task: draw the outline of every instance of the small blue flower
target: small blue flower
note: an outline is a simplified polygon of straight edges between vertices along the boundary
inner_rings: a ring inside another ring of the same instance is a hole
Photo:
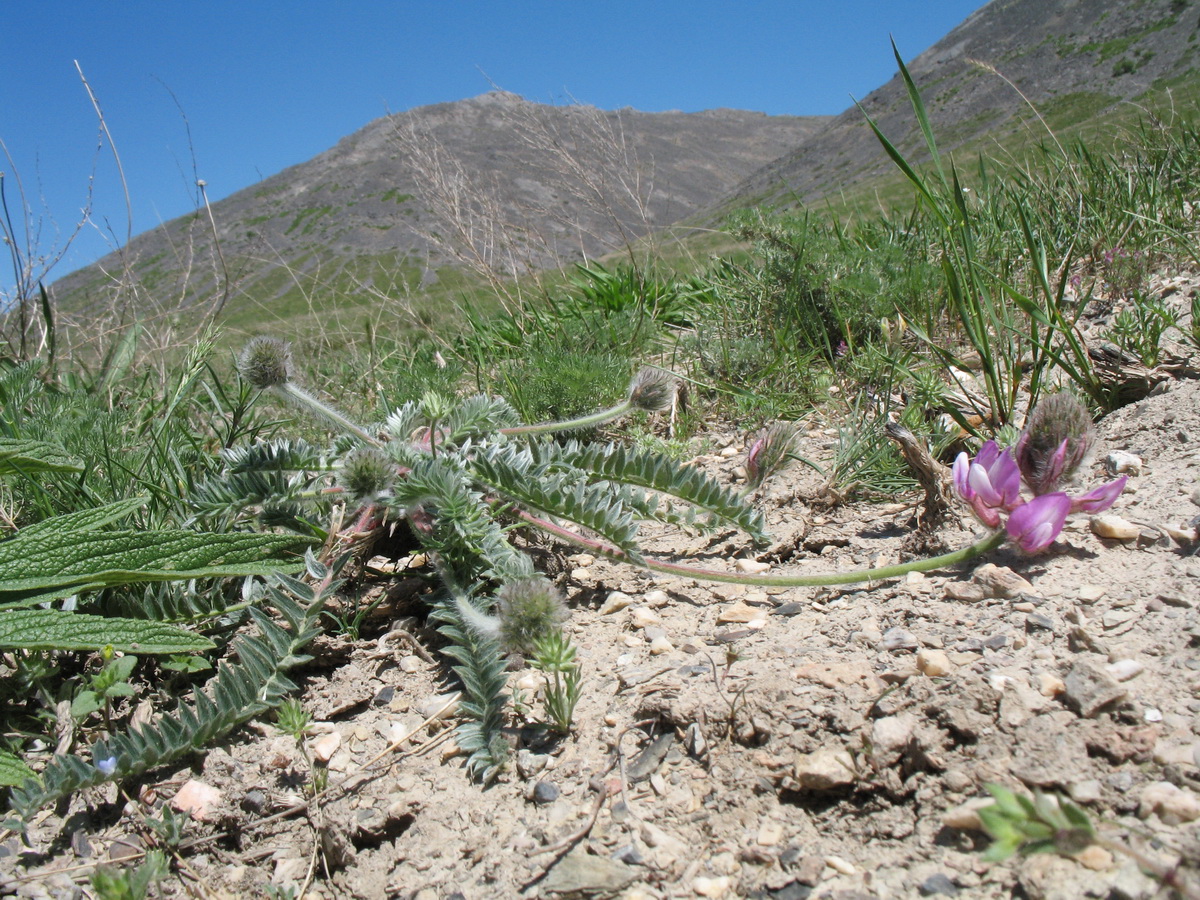
[[[97,769],[105,776],[112,776],[116,770],[117,766],[117,756],[111,756],[105,759],[98,759],[95,764]]]

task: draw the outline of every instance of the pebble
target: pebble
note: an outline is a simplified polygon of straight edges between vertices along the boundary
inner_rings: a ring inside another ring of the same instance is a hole
[[[660,616],[648,607],[639,606],[630,608],[630,618],[632,625],[636,628],[646,628],[647,626],[660,624],[662,620]]]
[[[1168,781],[1159,781],[1146,786],[1140,795],[1138,813],[1139,817],[1144,818],[1156,813],[1165,824],[1174,825],[1193,821],[1200,817],[1200,799],[1189,790],[1177,786]]]
[[[549,755],[535,753],[526,748],[522,748],[516,755],[516,766],[518,774],[524,779],[528,780],[545,769],[550,759]]]
[[[960,769],[948,769],[943,776],[943,780],[947,790],[952,792],[959,793],[964,792],[973,787],[975,782],[970,776]]]
[[[653,639],[649,645],[649,650],[652,655],[660,655],[671,652],[674,648],[670,640],[661,635]]]
[[[1030,594],[1034,593],[1034,588],[1030,582],[1007,567],[1002,567],[989,563],[983,565],[976,569],[972,576],[972,580],[983,590],[985,596],[1000,599],[1011,599],[1023,593]]]
[[[558,799],[560,792],[559,788],[550,782],[543,780],[539,780],[534,786],[532,793],[532,798],[535,803],[544,805],[553,802]]]
[[[1069,784],[1068,793],[1073,801],[1080,804],[1097,803],[1102,799],[1102,783],[1097,779],[1087,779]]]
[[[1079,587],[1077,593],[1078,600],[1082,603],[1089,605],[1094,603],[1103,597],[1106,592],[1106,588],[1102,586],[1088,584]]]
[[[712,898],[720,898],[727,894],[731,886],[731,879],[727,876],[718,876],[714,877],[698,876],[692,882],[693,889],[698,896]]]
[[[983,587],[976,583],[959,581],[946,583],[944,594],[945,599],[953,601],[976,603],[986,599]]]
[[[542,880],[540,888],[547,893],[576,894],[616,894],[634,882],[638,876],[637,870],[618,861],[590,855],[584,849],[579,848],[566,855],[553,866]]]
[[[208,821],[223,798],[221,791],[205,783],[195,779],[191,779],[183,785],[170,802],[171,807],[180,812],[186,813],[198,821]]]
[[[1143,460],[1135,454],[1126,451],[1114,450],[1105,457],[1104,466],[1110,475],[1118,475],[1125,474],[1137,476],[1142,473]]]
[[[743,558],[735,561],[735,568],[738,572],[746,574],[759,574],[768,571],[771,567],[771,563],[761,562],[756,560]]]
[[[770,611],[766,609],[753,607],[743,602],[738,602],[721,610],[717,619],[717,624],[749,624],[755,622],[764,622],[768,616]]]
[[[857,870],[854,865],[838,856],[830,855],[825,857],[825,862],[827,866],[840,874],[849,876],[857,874]]]
[[[1067,701],[1079,710],[1080,714],[1086,718],[1094,716],[1103,708],[1126,697],[1128,692],[1107,672],[1085,661],[1081,661],[1074,666],[1064,680],[1064,694]]]
[[[912,714],[903,713],[898,715],[884,717],[876,720],[871,729],[871,753],[873,761],[878,765],[887,766],[897,762],[912,739],[916,724],[916,719]]]
[[[1090,517],[1090,528],[1095,535],[1102,538],[1122,541],[1135,540],[1141,535],[1141,528],[1125,519],[1114,514],[1101,514]]]
[[[436,713],[439,719],[445,719],[456,715],[458,706],[457,702],[450,702],[454,694],[448,693],[433,696],[419,703],[416,708],[418,713],[424,718],[428,718]]]
[[[885,651],[908,650],[914,650],[919,646],[916,637],[909,632],[899,627],[893,627],[885,632],[882,637],[881,646]]]
[[[1074,859],[1083,866],[1094,871],[1104,871],[1113,867],[1114,859],[1111,853],[1103,847],[1094,844],[1073,855]]]
[[[389,685],[382,688],[374,697],[372,703],[376,706],[388,706],[395,695],[395,688]]]
[[[982,830],[982,822],[978,814],[980,808],[992,805],[995,801],[990,797],[975,797],[943,814],[942,821],[946,827],[960,830],[975,831]]]
[[[339,732],[333,731],[318,737],[312,744],[313,757],[316,762],[327,765],[341,745],[341,736]]]
[[[401,671],[410,674],[421,671],[424,664],[420,657],[413,655],[406,655],[400,661],[398,665]]]
[[[660,608],[670,603],[670,597],[664,590],[655,590],[644,595],[643,600],[650,608]]]
[[[853,758],[845,749],[826,748],[810,753],[801,753],[796,755],[793,770],[795,779],[801,788],[811,790],[831,790],[855,784],[857,776]]]
[[[1123,659],[1114,662],[1106,666],[1105,669],[1113,678],[1119,682],[1128,681],[1140,674],[1145,668],[1144,664],[1139,661],[1131,659]]]
[[[917,670],[928,677],[942,677],[950,674],[956,669],[947,654],[941,650],[924,648],[919,651],[916,656]]]
[[[633,598],[621,591],[612,591],[608,595],[605,601],[602,605],[599,611],[599,615],[607,615],[624,609],[633,603]]]
[[[777,821],[768,820],[763,822],[759,828],[756,841],[760,846],[769,847],[776,846],[781,843],[784,831],[783,824]]]
[[[917,888],[922,896],[944,895],[953,896],[958,894],[958,889],[954,882],[944,873],[937,873],[925,879]]]

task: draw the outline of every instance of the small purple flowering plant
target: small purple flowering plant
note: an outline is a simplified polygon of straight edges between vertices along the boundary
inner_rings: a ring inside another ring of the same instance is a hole
[[[1091,420],[1081,402],[1070,394],[1060,393],[1047,397],[1030,415],[1027,426],[1014,447],[1001,449],[995,440],[987,441],[972,460],[966,452],[960,454],[952,466],[953,482],[956,492],[969,504],[976,517],[990,529],[1004,528],[1008,538],[1026,553],[1037,553],[1049,547],[1061,532],[1070,513],[1097,513],[1110,507],[1125,488],[1126,475],[1079,495],[1072,495],[1061,489],[1074,475],[1089,452],[1094,439]],[[1033,496],[1027,500],[1021,494],[1022,481]]]

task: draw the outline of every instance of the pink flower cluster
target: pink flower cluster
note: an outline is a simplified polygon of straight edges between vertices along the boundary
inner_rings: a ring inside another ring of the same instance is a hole
[[[965,452],[960,454],[953,465],[953,483],[958,494],[969,503],[976,517],[989,528],[998,529],[1002,523],[1010,539],[1026,552],[1035,553],[1047,548],[1060,534],[1069,515],[1077,512],[1096,513],[1110,507],[1125,488],[1127,477],[1123,476],[1077,497],[1055,490],[1038,493],[1038,488],[1053,487],[1057,477],[1032,488],[1036,495],[1028,501],[1021,496],[1021,469],[1012,448],[1000,449],[994,440],[988,440],[972,461]],[[1065,454],[1067,441],[1055,455],[1059,457]]]

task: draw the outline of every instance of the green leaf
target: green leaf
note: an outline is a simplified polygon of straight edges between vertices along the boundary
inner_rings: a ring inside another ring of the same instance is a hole
[[[13,438],[0,438],[0,476],[41,472],[83,472],[83,464],[60,447],[43,441]]]
[[[194,655],[174,655],[159,663],[161,669],[187,674],[192,674],[213,669],[211,664],[204,656]]]
[[[0,545],[0,592],[46,589],[75,584],[116,584],[223,576],[263,575],[300,568],[299,559],[277,560],[282,553],[299,551],[312,542],[297,536],[250,534],[212,534],[181,530],[150,532],[123,531],[80,533],[56,531],[52,533],[22,534]]]
[[[156,622],[100,616],[49,609],[12,610],[0,617],[0,649],[99,651],[110,644],[117,651],[147,654],[178,654],[212,649],[216,645],[207,638],[178,627]]]
[[[0,649],[101,651],[108,647],[124,653],[171,654],[197,652],[213,649],[216,645],[207,638],[177,626],[139,620],[101,616],[49,609],[13,610],[0,618]]]
[[[33,770],[18,757],[5,751],[0,751],[0,786],[8,787],[22,784],[26,779],[34,776]]]
[[[47,519],[22,528],[16,537],[24,540],[37,535],[58,531],[66,533],[94,531],[106,525],[126,517],[145,503],[146,498],[140,496]]]
[[[103,706],[100,695],[94,690],[83,690],[72,701],[70,710],[72,717],[81,721],[92,713],[100,710]]]

